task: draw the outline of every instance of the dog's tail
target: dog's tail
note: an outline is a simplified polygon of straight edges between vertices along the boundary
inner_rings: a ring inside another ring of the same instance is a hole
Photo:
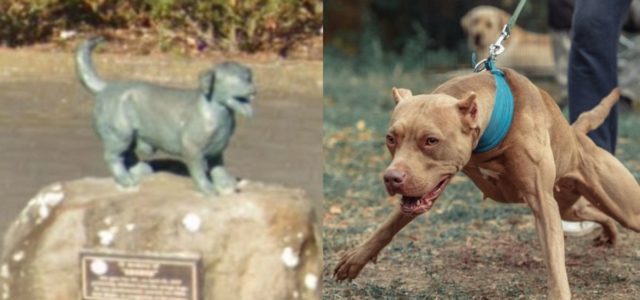
[[[572,125],[572,128],[576,131],[585,134],[599,127],[608,115],[611,109],[615,104],[618,100],[620,96],[620,92],[618,87],[616,87],[604,98],[601,101],[597,106],[590,110],[582,113]]]
[[[78,47],[75,58],[77,75],[82,84],[93,93],[96,93],[102,90],[106,87],[107,83],[99,77],[95,71],[91,58],[91,52],[98,44],[104,40],[102,37],[95,37],[83,41]]]

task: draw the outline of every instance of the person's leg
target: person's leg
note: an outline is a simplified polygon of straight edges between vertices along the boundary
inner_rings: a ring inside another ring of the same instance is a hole
[[[591,109],[618,84],[617,75],[617,45],[622,23],[630,5],[630,0],[576,0],[572,23],[572,41],[569,60],[568,85],[569,93],[569,113],[571,122],[575,121],[581,113]],[[610,115],[600,127],[589,134],[596,144],[613,154],[616,149],[618,109],[617,105],[611,111]]]
[[[571,42],[570,41],[570,30],[551,30],[552,43],[554,56],[555,72],[554,76],[562,91],[560,99],[556,99],[561,107],[567,104],[568,100],[567,87],[567,80],[569,55]]]

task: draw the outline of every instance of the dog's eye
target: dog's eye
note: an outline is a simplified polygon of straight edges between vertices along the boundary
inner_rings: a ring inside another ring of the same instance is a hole
[[[439,143],[439,140],[436,138],[432,137],[428,137],[425,141],[425,146],[433,146]]]
[[[386,137],[386,143],[391,146],[394,145],[395,145],[395,139],[391,134],[387,134]]]

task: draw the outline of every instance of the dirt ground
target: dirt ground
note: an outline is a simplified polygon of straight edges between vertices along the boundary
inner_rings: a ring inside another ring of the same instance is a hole
[[[0,49],[0,171],[0,233],[4,233],[8,225],[32,196],[44,185],[54,182],[89,177],[110,176],[102,158],[101,144],[93,131],[90,114],[93,107],[93,98],[76,80],[71,52],[45,52],[26,49],[12,50]],[[251,61],[244,58],[240,61],[247,63],[253,69],[258,88],[258,96],[254,105],[256,115],[251,121],[239,117],[236,132],[224,156],[231,173],[240,177],[305,189],[320,207],[322,196],[321,158],[322,118],[322,61],[269,60]],[[195,87],[198,73],[224,58],[187,58],[170,54],[146,56],[138,56],[116,53],[94,55],[96,67],[103,78],[144,80],[178,87]]]
[[[324,240],[324,299],[546,299],[546,272],[530,209],[523,205],[507,205],[484,199],[467,177],[456,176],[430,212],[420,217],[400,232],[378,258],[378,263],[366,266],[358,278],[351,282],[338,283],[331,276],[342,252],[355,246],[369,236],[389,215],[397,200],[386,196],[381,179],[390,157],[383,144],[389,114],[393,107],[389,89],[394,86],[410,88],[416,91],[429,91],[442,80],[435,74],[395,72],[391,70],[363,72],[351,69],[348,64],[328,62],[325,56],[325,86],[324,187],[325,193]],[[566,237],[566,263],[574,299],[638,299],[640,286],[640,234],[620,227],[619,245],[614,248],[594,247],[592,241],[600,232],[595,232],[583,237]],[[621,117],[617,157],[640,179],[640,132],[640,114],[630,113]]]

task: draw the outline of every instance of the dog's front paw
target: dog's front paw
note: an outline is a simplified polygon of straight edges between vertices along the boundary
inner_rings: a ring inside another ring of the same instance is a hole
[[[150,175],[153,174],[153,170],[151,166],[148,164],[144,162],[139,162],[135,165],[129,170],[132,176],[136,181],[140,181],[142,178]]]
[[[350,250],[343,254],[341,258],[339,263],[334,270],[334,276],[338,281],[342,281],[346,279],[350,280],[356,278],[365,265],[370,261],[375,262],[376,257],[375,255],[371,255],[360,246],[356,248],[351,250]]]
[[[219,194],[226,195],[232,194],[236,192],[237,182],[236,178],[229,174],[223,167],[217,167],[211,170],[211,177],[216,190]]]
[[[118,185],[122,186],[120,187],[129,188],[135,186],[137,183],[137,181],[129,174],[124,175],[124,174],[120,176],[116,176],[115,179]]]

